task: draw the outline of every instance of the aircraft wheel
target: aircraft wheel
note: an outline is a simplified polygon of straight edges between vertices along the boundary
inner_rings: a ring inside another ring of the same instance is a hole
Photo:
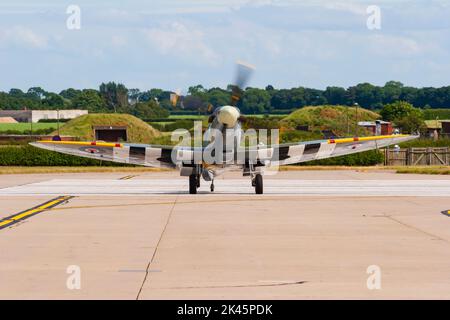
[[[257,174],[255,177],[255,193],[258,194],[263,194],[263,178],[261,174]]]
[[[210,187],[210,191],[213,192],[214,192],[214,184],[212,183]]]
[[[196,175],[190,175],[189,178],[189,193],[192,194],[197,194],[197,190],[198,180]]]

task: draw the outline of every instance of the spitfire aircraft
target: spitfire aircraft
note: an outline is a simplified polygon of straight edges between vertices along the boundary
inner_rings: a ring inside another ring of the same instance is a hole
[[[256,194],[263,194],[263,176],[267,168],[275,166],[294,164],[357,153],[380,148],[408,141],[418,137],[413,135],[397,135],[343,138],[281,144],[275,143],[258,143],[247,145],[242,141],[246,138],[242,133],[242,120],[245,119],[237,107],[237,103],[241,98],[245,85],[253,69],[251,66],[239,62],[236,84],[232,86],[231,99],[230,105],[217,107],[209,118],[209,126],[205,133],[204,137],[209,137],[199,146],[181,145],[171,146],[151,145],[131,143],[112,143],[97,141],[88,142],[74,141],[60,141],[59,136],[52,140],[32,142],[33,146],[66,154],[108,161],[153,167],[178,168],[181,176],[189,177],[189,194],[196,194],[202,177],[205,181],[211,182],[210,191],[214,192],[214,178],[228,170],[241,170],[244,176],[250,177],[251,182]]]

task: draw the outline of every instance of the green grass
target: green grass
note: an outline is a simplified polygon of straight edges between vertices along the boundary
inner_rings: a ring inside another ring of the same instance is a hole
[[[283,119],[280,123],[283,127],[294,128],[299,125],[305,125],[309,126],[310,130],[331,130],[338,136],[347,136],[347,115],[348,117],[348,128],[351,135],[355,134],[355,131],[358,130],[358,135],[363,135],[367,134],[366,130],[363,128],[355,126],[357,121],[373,121],[380,118],[378,114],[366,109],[360,108],[356,111],[356,107],[336,106],[323,105],[325,106],[319,106],[305,107],[295,111]]]
[[[209,116],[203,115],[170,115],[168,119],[171,120],[178,120],[191,119],[200,120],[200,121],[205,119]]]
[[[409,148],[411,147],[420,148],[435,147],[433,148],[444,147],[450,147],[450,138],[442,138],[436,141],[432,139],[424,138],[420,138],[418,139],[412,140],[402,144],[400,144],[401,149],[402,148]]]
[[[31,124],[29,123],[0,123],[0,132],[9,131],[7,130],[21,131],[30,130],[31,128]],[[55,131],[57,127],[57,123],[33,123],[32,126],[33,130],[46,129],[55,129]],[[65,125],[60,123],[60,126]]]
[[[94,114],[84,115],[71,120],[60,128],[60,134],[78,137],[84,140],[94,140],[94,133],[92,128],[95,126],[122,126],[127,127],[128,140],[132,142],[141,143],[151,143],[152,139],[161,135],[160,132],[143,121],[129,114]]]
[[[431,166],[427,167],[401,167],[397,169],[396,170],[397,173],[402,174],[421,174],[442,175],[450,175],[450,166]]]
[[[424,110],[424,116],[425,120],[434,120],[438,119],[443,120],[450,119],[450,109],[426,109],[428,110]]]
[[[174,121],[165,121],[155,122],[149,121],[148,123],[153,126],[154,125],[156,124],[157,126],[158,124],[163,125],[172,124],[176,122]]]

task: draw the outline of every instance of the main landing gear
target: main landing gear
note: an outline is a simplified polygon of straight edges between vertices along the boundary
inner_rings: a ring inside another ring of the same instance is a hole
[[[245,166],[244,167],[243,176],[250,176],[252,185],[255,189],[255,193],[258,194],[263,194],[263,177],[260,171],[256,169],[256,171],[254,165],[250,163]]]
[[[253,178],[252,176],[252,185],[255,189],[255,193],[258,194],[263,194],[263,179],[262,175],[258,173],[259,174],[255,174]]]
[[[211,182],[210,190],[214,193],[214,172],[210,170],[203,168],[199,165],[196,165],[192,167],[182,167],[180,172],[181,176],[189,176],[189,194],[197,194],[197,191],[200,186],[200,181],[203,176],[204,181]]]
[[[200,175],[195,174],[191,174],[189,177],[189,193],[192,194],[197,194],[197,190],[200,186]]]
[[[192,174],[189,177],[189,193],[192,194],[197,194],[197,190],[200,186],[200,175]],[[213,179],[210,188],[211,192],[214,192],[214,181]]]

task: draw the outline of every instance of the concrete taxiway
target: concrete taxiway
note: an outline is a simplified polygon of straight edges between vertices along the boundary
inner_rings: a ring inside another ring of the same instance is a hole
[[[450,209],[450,176],[400,175],[388,172],[324,171],[293,171],[265,177],[265,195],[254,195],[249,180],[231,172],[216,181],[216,193],[210,194],[208,185],[204,181],[198,195],[187,195],[187,181],[173,172],[135,174],[113,173],[0,175],[0,220],[5,222],[0,227],[0,298],[88,299],[99,298],[123,299],[206,298],[292,299],[313,298],[450,298],[450,216],[442,213]],[[379,269],[380,288],[367,287],[367,281],[373,280],[367,270]],[[73,280],[72,266],[79,267],[81,289],[73,289],[69,282]]]

